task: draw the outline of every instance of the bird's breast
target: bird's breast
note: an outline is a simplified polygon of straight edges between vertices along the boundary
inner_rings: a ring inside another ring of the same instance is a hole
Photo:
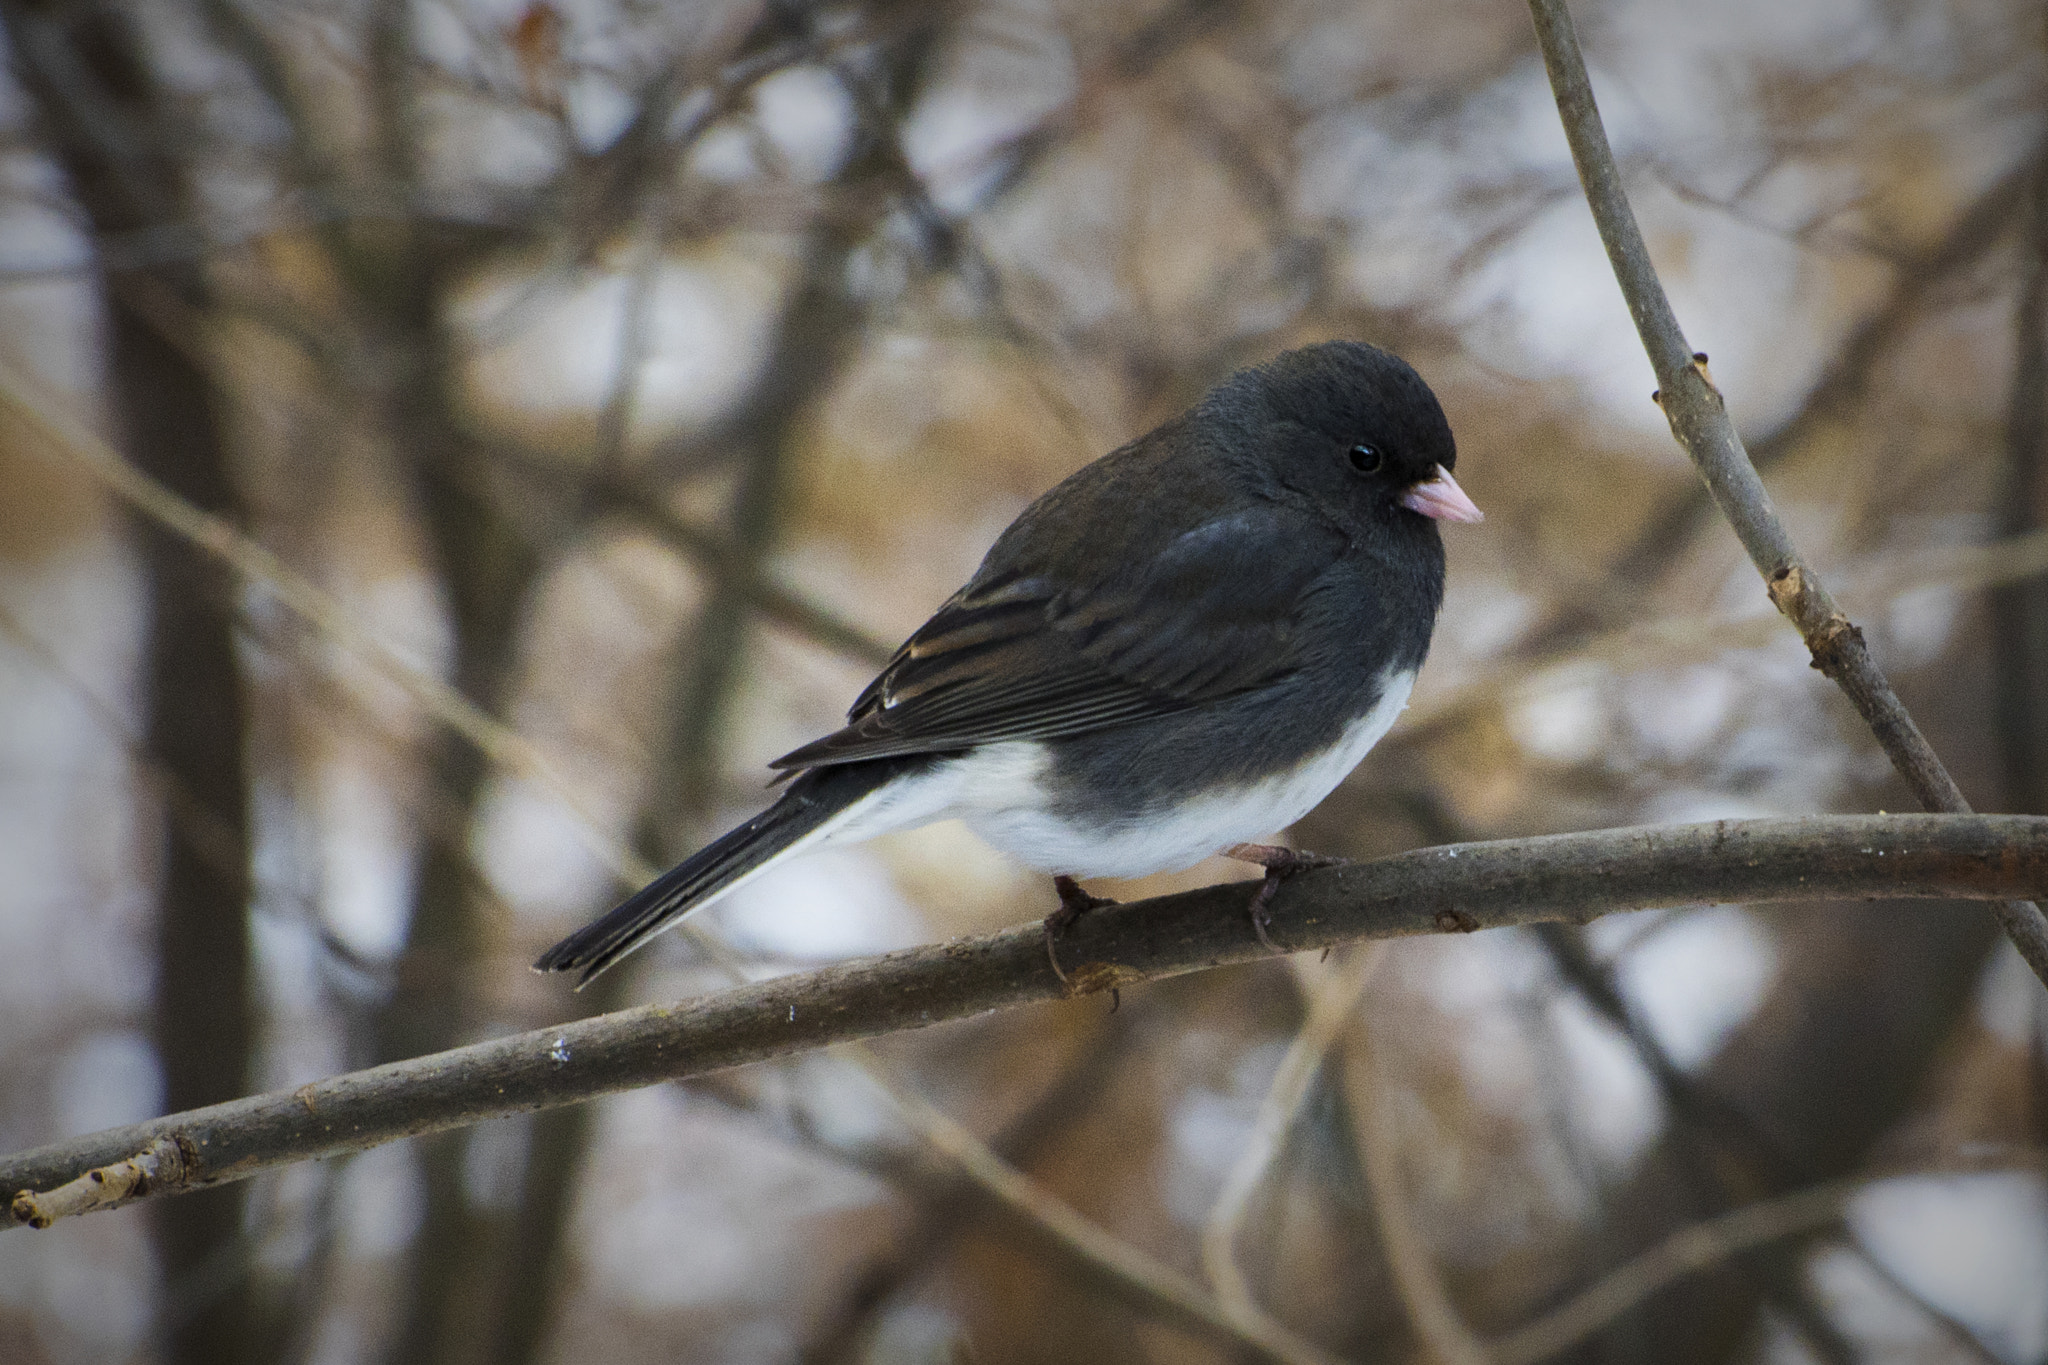
[[[1231,845],[1280,832],[1308,813],[1352,771],[1406,707],[1416,673],[1409,668],[1383,675],[1372,708],[1345,725],[1335,740],[1262,775],[1174,790],[1170,770],[1179,756],[1169,743],[1133,743],[1142,732],[1172,736],[1174,719],[1064,741],[1117,745],[1117,761],[1138,767],[1160,766],[1164,771],[1132,773],[1126,791],[1158,793],[1120,809],[1110,788],[1077,796],[1060,785],[1075,780],[1042,744],[991,745],[954,761],[955,812],[984,840],[1031,867],[1076,876],[1134,877],[1184,868]],[[1083,770],[1089,782],[1111,777],[1098,754]]]

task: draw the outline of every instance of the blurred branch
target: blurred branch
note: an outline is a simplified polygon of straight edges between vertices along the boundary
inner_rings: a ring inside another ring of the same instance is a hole
[[[669,212],[669,195],[656,189],[645,192],[635,225],[631,268],[625,271],[626,293],[616,332],[617,353],[611,385],[599,412],[590,475],[592,484],[616,480],[626,468],[627,441],[638,405],[641,375],[652,351],[654,296],[659,284]]]
[[[503,1265],[488,1291],[494,1299],[485,1329],[489,1359],[497,1365],[522,1365],[539,1357],[560,1306],[577,1278],[567,1247],[567,1232],[596,1116],[590,1107],[566,1107],[540,1114],[527,1135],[517,1206],[493,1249]],[[621,309],[612,385],[599,415],[597,441],[583,498],[577,500],[576,523],[585,525],[596,511],[591,494],[597,485],[615,480],[625,467],[625,447],[651,338],[652,296],[657,284],[669,196],[656,190],[643,195],[635,249],[639,258],[629,274],[628,295]],[[584,1002],[587,1013],[601,1013],[624,1004],[629,975],[621,972],[595,999]],[[651,864],[663,862],[659,841],[643,832],[638,844]],[[672,716],[703,699],[671,696],[662,710]]]
[[[159,804],[166,819],[177,825],[184,841],[222,877],[248,875],[232,825],[174,772],[155,760],[124,718],[49,644],[0,603],[0,636],[34,659],[86,710],[106,737],[119,748],[145,793]],[[355,951],[323,923],[311,898],[295,897],[296,907],[301,913],[296,926],[316,938],[322,951],[359,976],[376,979],[384,969]],[[266,897],[252,894],[251,913],[262,916]],[[440,835],[429,815],[428,831]]]
[[[1655,1086],[1671,1120],[1670,1138],[1700,1199],[1722,1209],[1756,1196],[1815,1181],[1808,1164],[1749,1114],[1677,1064],[1631,1004],[1609,964],[1594,956],[1581,929],[1546,923],[1533,929],[1563,980],[1620,1033]],[[1797,1248],[1739,1257],[1756,1282],[1818,1354],[1855,1354],[1811,1296]],[[1965,1325],[1901,1281],[1860,1237],[1849,1231],[1842,1240],[1869,1271],[1936,1326],[1960,1352],[1987,1365],[2000,1364]]]
[[[635,841],[655,864],[679,858],[711,806],[726,710],[744,669],[752,593],[781,526],[795,438],[804,417],[842,371],[857,344],[862,312],[843,291],[848,255],[875,226],[870,218],[847,222],[829,214],[808,232],[798,284],[779,318],[775,339],[737,416],[723,424],[721,445],[739,467],[739,485],[731,501],[732,555],[689,631],[679,640],[666,705],[667,733],[658,747]],[[493,1360],[513,1365],[539,1356],[550,1306],[572,1274],[565,1247],[571,1192],[592,1129],[586,1110],[549,1113],[535,1128],[529,1154],[517,1236],[496,1321]],[[643,224],[645,256],[621,319],[620,353],[611,394],[604,407],[592,487],[621,483],[626,435],[644,355],[661,230]],[[922,69],[933,31],[914,27],[890,51],[889,66]],[[665,215],[666,196],[650,191],[642,213],[652,220]],[[857,157],[843,174],[856,182],[867,168]]]
[[[1764,649],[1782,638],[1782,626],[1768,614],[1747,616],[1677,615],[1649,620],[1621,629],[1581,637],[1568,659],[1544,656],[1515,658],[1478,671],[1470,680],[1452,688],[1440,688],[1410,708],[1392,740],[1411,747],[1437,737],[1449,726],[1470,720],[1481,708],[1511,704],[1530,692],[1540,692],[1557,669],[1599,661],[1619,671],[1665,667],[1714,660],[1734,650]],[[2048,528],[1985,544],[1938,547],[1896,559],[1856,565],[1847,574],[1853,585],[1844,595],[1858,610],[1873,613],[1892,607],[1902,597],[1924,589],[1944,588],[1962,592],[2007,588],[2048,573]]]
[[[1521,1295],[1531,1317],[1583,1287],[1585,1276],[1604,1272],[1693,1222],[1818,1182],[1863,1174],[1874,1147],[1925,1108],[1929,1089],[1952,1068],[1958,1031],[1969,1037],[1975,1000],[1980,999],[1987,951],[2000,938],[1994,920],[1970,907],[1879,901],[1848,917],[1814,904],[1759,918],[1772,924],[1777,969],[1760,1001],[1688,1076],[1695,1091],[1709,1098],[1704,1129],[1675,1105],[1665,1129],[1635,1157],[1625,1177],[1602,1181],[1598,1229],[1570,1237],[1551,1258],[1553,1291]],[[1843,1345],[1838,1306],[1815,1298],[1803,1247],[1769,1246],[1749,1250],[1738,1261],[1674,1284],[1568,1356],[1570,1360],[1645,1359],[1664,1365],[1726,1365],[1754,1342],[1765,1305],[1799,1308],[1777,1320],[1816,1328]],[[1764,1149],[1743,1134],[1769,1135]],[[1713,1179],[1701,1179],[1702,1162],[1713,1164]]]
[[[1585,928],[1555,922],[1532,925],[1532,936],[1547,952],[1559,979],[1635,1048],[1638,1062],[1656,1084],[1665,1106],[1663,1148],[1671,1153],[1671,1189],[1682,1199],[1684,1219],[1692,1220],[1817,1179],[1813,1175],[1790,1175],[1795,1166],[1741,1107],[1679,1069],[1634,1012],[1609,966],[1590,952]],[[1740,1265],[1745,1292],[1774,1306],[1798,1341],[1817,1361],[1854,1361],[1855,1351],[1820,1306],[1808,1283],[1796,1251],[1773,1251],[1746,1256]],[[1431,793],[1419,790],[1406,808],[1425,838],[1442,843],[1463,837],[1458,822]],[[1443,1295],[1427,1255],[1419,1250],[1411,1254],[1424,1294]],[[1398,1182],[1389,1209],[1398,1218],[1406,1215]],[[1560,1127],[1556,1140],[1568,1147],[1577,1145],[1568,1127]],[[1646,934],[1638,934],[1620,952],[1639,952]],[[1582,1164],[1581,1175],[1590,1189],[1602,1182]],[[1441,1320],[1451,1307],[1445,1299],[1435,1307]],[[1376,1202],[1387,1203],[1381,1185],[1373,1185]],[[1658,917],[1664,926],[1681,917],[1682,913]],[[1375,1138],[1361,1127],[1361,1144]],[[1452,1318],[1450,1331],[1462,1326]]]
[[[1670,307],[1623,191],[1564,0],[1530,0],[1530,7],[1572,153],[1612,265],[1658,379],[1660,403],[1679,442],[1685,447],[1766,583],[1773,602],[1799,629],[1818,668],[1845,691],[1923,806],[1940,811],[1967,812],[1970,806],[1875,663],[1862,637],[1800,555],[1777,514],[1708,374],[1704,356],[1692,352]],[[1995,902],[1998,920],[2038,978],[2048,985],[2048,918],[2030,901]]]
[[[1769,1200],[1754,1203],[1682,1229],[1606,1275],[1572,1299],[1533,1322],[1490,1341],[1485,1348],[1493,1365],[1536,1365],[1591,1336],[1669,1284],[1728,1261],[1743,1252],[1840,1222],[1849,1203],[1862,1191],[1881,1180],[1908,1176],[1955,1174],[1951,1171],[1881,1173],[1822,1184]],[[2038,1170],[2040,1161],[2003,1163]],[[1996,1164],[1969,1169],[1998,1169]]]
[[[1241,1326],[1264,1328],[1280,1326],[1258,1302],[1234,1257],[1234,1246],[1252,1196],[1281,1149],[1329,1051],[1384,959],[1384,942],[1366,944],[1333,972],[1317,974],[1304,958],[1289,959],[1307,1007],[1305,1019],[1282,1059],[1246,1138],[1210,1212],[1201,1237],[1201,1258],[1204,1274],[1226,1312]]]
[[[877,1319],[906,1291],[951,1253],[961,1231],[987,1206],[981,1187],[962,1171],[934,1185],[907,1190],[918,1201],[915,1215],[872,1260],[853,1274],[839,1306],[810,1331],[797,1359],[809,1365],[864,1361]],[[1078,1056],[1015,1117],[985,1142],[991,1152],[1021,1171],[1100,1096],[1137,1041],[1153,1032],[1136,1023],[1149,1012],[1135,1003],[1085,1025],[1089,1034],[1077,1045]],[[1099,1287],[1099,1278],[1090,1276],[1087,1284]]]
[[[1810,446],[1830,426],[1846,419],[1868,392],[1877,363],[1911,333],[1910,323],[1939,287],[1980,260],[1996,245],[2025,201],[2028,183],[2040,174],[2043,161],[2038,154],[2016,165],[1962,210],[1940,241],[1897,262],[1895,286],[1881,305],[1860,321],[1834,354],[1794,415],[1750,447],[1756,468],[1765,469]],[[1671,547],[1685,542],[1701,525],[1714,500],[1706,485],[1692,481],[1650,513],[1627,547],[1606,565],[1590,588],[1593,601],[1579,595],[1552,609],[1547,619],[1531,630],[1516,651],[1526,657],[1552,658],[1570,649],[1603,618],[1613,619],[1607,604],[1632,607],[1640,601],[1640,586],[1676,560]],[[1601,585],[1614,585],[1603,603]]]
[[[0,1161],[0,1189],[46,1189],[131,1155],[170,1133],[191,1144],[184,1189],[509,1114],[1037,1001],[1104,992],[1162,978],[1267,957],[1244,916],[1245,888],[1232,883],[1101,910],[1069,930],[1067,983],[1052,974],[1036,924],[773,979],[691,1002],[650,1006],[482,1043],[79,1138]],[[2048,816],[1826,816],[1635,828],[1441,847],[1303,873],[1280,887],[1271,935],[1292,952],[1356,940],[1563,920],[1580,924],[1616,910],[1702,902],[2010,897],[2048,892]]]
[[[225,814],[212,806],[178,773],[156,759],[122,716],[93,690],[47,641],[38,636],[6,606],[0,603],[0,636],[34,659],[85,709],[108,738],[118,745],[143,789],[160,805],[166,818],[180,827],[180,837],[224,881],[245,877],[248,871],[240,832]]]
[[[758,86],[774,75],[805,62],[823,60],[847,48],[889,40],[891,16],[882,5],[859,13],[855,23],[829,26],[800,4],[764,4],[728,53],[716,58],[671,60],[630,96],[631,118],[601,151],[584,153],[565,129],[570,154],[567,170],[546,188],[562,198],[563,230],[545,266],[473,332],[473,339],[486,340],[510,333],[526,310],[565,276],[589,266],[622,223],[653,229],[645,238],[657,255],[670,243],[669,225],[676,216],[665,203],[650,210],[649,197],[669,199],[685,162],[704,136],[742,108]]]
[[[970,164],[938,168],[937,175],[979,176],[985,183],[970,205],[953,215],[940,206],[910,160],[900,123],[890,124],[875,151],[912,226],[927,270],[952,272],[968,294],[978,318],[1005,345],[1022,354],[1070,365],[1073,360],[1062,340],[1034,328],[1014,305],[997,263],[980,241],[974,219],[1026,184],[1037,167],[1090,124],[1118,88],[1141,81],[1183,46],[1229,22],[1242,8],[1235,0],[1179,0],[1167,5],[1078,75],[1075,95],[1050,115],[980,151]],[[1086,423],[1065,392],[1048,383],[1037,366],[1023,371],[1039,397],[1080,446],[1087,447]],[[880,94],[862,73],[843,62],[834,67],[847,94],[869,121],[877,121]]]
[[[676,511],[656,488],[633,479],[601,480],[591,491],[596,511],[627,517],[721,582],[736,582],[757,612],[816,644],[877,667],[892,657],[895,647],[799,591],[744,554],[728,533]],[[2048,531],[2037,530],[1982,546],[1942,547],[1854,572],[1850,598],[1869,611],[1913,590],[1931,587],[1996,588],[2048,572]],[[1574,650],[1574,659],[1601,658],[1622,667],[1656,666],[1769,644],[1777,633],[1768,618],[1687,617],[1652,622],[1594,636]],[[1524,685],[1554,662],[1546,656],[1500,666],[1449,692],[1440,692],[1414,705],[1392,742],[1413,744],[1470,711]],[[568,523],[561,510],[576,501],[575,474],[552,469],[541,455],[501,445],[495,468],[525,487],[515,495],[523,514],[549,517],[551,526],[534,534],[558,533]],[[461,704],[439,718],[460,728]],[[502,743],[516,747],[526,742],[509,732]],[[1669,536],[1659,533],[1660,552],[1669,552]],[[261,568],[244,568],[245,574],[261,581]],[[38,424],[55,441],[51,421]],[[1774,436],[1758,447],[1760,452],[1781,438]],[[0,389],[0,402],[13,397]]]
[[[452,406],[461,386],[444,318],[465,268],[477,255],[474,242],[436,240],[431,226],[406,215],[334,263],[348,283],[357,374],[344,381],[372,429],[388,443],[410,485],[412,512],[428,541],[452,649],[447,671],[453,690],[487,716],[507,710],[518,686],[522,609],[543,565],[492,500],[478,496],[459,471],[482,456]],[[482,952],[491,937],[487,892],[465,847],[494,776],[493,756],[450,728],[436,727],[421,752],[438,798],[449,806],[458,838],[417,842],[393,987],[378,1004],[367,1031],[378,1061],[396,1061],[457,1046],[489,1015]],[[380,1355],[390,1365],[451,1365],[478,1360],[485,1295],[464,1291],[491,1274],[495,1223],[464,1177],[469,1143],[453,1131],[414,1146],[421,1182],[420,1222],[397,1259],[397,1326]],[[369,28],[372,136],[386,180],[409,205],[417,196],[427,110],[420,97],[406,0],[378,0]]]
[[[1178,1271],[1106,1232],[993,1154],[970,1133],[897,1080],[870,1050],[858,1047],[867,1070],[927,1143],[957,1164],[997,1204],[1018,1217],[1026,1231],[1057,1242],[1061,1250],[1165,1317],[1251,1351],[1258,1357],[1290,1365],[1332,1365],[1332,1356],[1261,1314],[1249,1321],[1219,1305],[1197,1284]]]
[[[2004,477],[1996,514],[1999,535],[2027,539],[2048,539],[2042,523],[2048,519],[2048,165],[2036,164],[2033,177],[2029,229],[2023,239],[2023,281],[2014,318],[2014,368],[2006,420]],[[2002,584],[1990,598],[1999,749],[2003,760],[2003,805],[2014,811],[2048,811],[2048,707],[2042,695],[2048,688],[2048,582]]]
[[[971,162],[940,165],[939,175],[985,177],[988,181],[975,206],[982,210],[1021,187],[1052,152],[1087,128],[1120,87],[1146,78],[1164,61],[1190,43],[1231,22],[1245,7],[1237,0],[1178,0],[1163,7],[1076,76],[1074,96],[1045,117],[1001,138],[977,152]]]
[[[1100,1093],[1101,1083],[1132,1042],[1131,1008],[1097,1018],[1077,1060],[998,1134],[984,1142],[917,1096],[886,1061],[861,1044],[848,1045],[841,1055],[858,1063],[897,1108],[899,1115],[924,1141],[925,1154],[939,1156],[952,1170],[932,1173],[928,1160],[907,1161],[862,1139],[792,1114],[789,1137],[923,1197],[924,1212],[870,1271],[858,1275],[851,1302],[799,1356],[803,1361],[865,1360],[875,1316],[903,1288],[946,1255],[954,1233],[968,1220],[991,1214],[1014,1224],[1086,1289],[1258,1357],[1306,1365],[1328,1365],[1328,1357],[1282,1328],[1234,1326],[1226,1311],[1181,1274],[1077,1217],[1068,1204],[1015,1169],[1029,1150],[1041,1146]],[[731,1083],[699,1082],[700,1088],[754,1108]]]
[[[201,825],[174,817],[163,821],[161,855],[144,875],[155,907],[148,1025],[167,1107],[184,1109],[243,1094],[251,1084],[258,1027],[251,952],[251,798],[245,757],[249,731],[248,689],[235,648],[232,579],[218,562],[146,518],[133,519],[142,574],[144,750],[165,786],[211,817]],[[150,35],[139,17],[118,6],[93,3],[52,7],[8,0],[0,8],[13,76],[84,219],[88,236],[181,231],[191,219],[195,198],[176,150],[189,134],[177,88],[160,78]],[[226,438],[201,367],[160,335],[119,284],[142,273],[98,263],[102,380],[123,446],[137,471],[228,526],[245,515]],[[243,1279],[245,1192],[237,1189],[162,1211],[148,1221],[162,1291],[155,1296],[156,1337],[166,1365],[232,1365],[254,1359],[256,1302]],[[208,279],[189,264],[163,264],[153,269],[146,285],[202,308],[212,295]],[[145,1163],[130,1169],[138,1180],[166,1178]]]
[[[1374,1030],[1362,1019],[1353,1019],[1338,1072],[1372,1206],[1376,1226],[1399,1295],[1412,1328],[1438,1365],[1488,1365],[1490,1354],[1457,1311],[1446,1290],[1421,1229],[1415,1223],[1404,1186],[1399,1153],[1399,1129],[1387,1089],[1385,1069]]]
[[[78,462],[117,495],[149,518],[230,566],[248,584],[262,589],[336,645],[371,666],[404,691],[425,714],[457,734],[498,765],[543,787],[578,815],[578,827],[595,853],[625,881],[646,881],[658,872],[615,842],[604,839],[601,825],[536,745],[491,716],[451,686],[422,670],[354,618],[347,608],[260,543],[222,519],[198,509],[136,467],[79,422],[39,398],[11,369],[0,363],[0,406],[13,410],[59,453]]]
[[[629,514],[657,537],[692,560],[701,569],[744,593],[749,605],[770,620],[848,658],[879,667],[888,664],[896,648],[779,581],[756,556],[750,556],[728,534],[698,524],[673,510],[652,492],[622,482],[599,485],[595,495],[603,509]]]
[[[625,474],[591,476],[586,486],[578,471],[560,468],[539,452],[519,448],[514,437],[497,438],[488,471],[472,471],[465,462],[453,475],[469,478],[472,496],[493,498],[507,516],[515,516],[535,543],[565,541],[593,515],[613,514],[630,518],[720,582],[734,584],[758,613],[826,648],[879,667],[894,655],[894,644],[869,633],[779,579],[766,566],[746,555],[730,534],[678,512],[653,482]],[[115,282],[123,299],[196,364],[207,365],[207,321],[144,276],[124,276]],[[82,428],[53,417],[38,424],[48,438],[61,444]],[[336,347],[315,335],[304,342],[325,366],[339,365]],[[223,392],[223,400],[244,404],[255,401],[250,392]],[[284,326],[288,320],[267,315],[267,326]]]
[[[532,538],[564,537],[571,524],[567,510],[587,496],[591,513],[620,516],[655,537],[721,584],[729,584],[744,593],[748,606],[767,619],[845,657],[880,667],[894,655],[895,645],[853,623],[786,582],[762,562],[747,555],[731,533],[678,511],[655,482],[634,476],[581,482],[578,471],[551,467],[549,458],[500,440],[491,469],[501,475],[499,493],[519,503],[518,513],[529,525]]]

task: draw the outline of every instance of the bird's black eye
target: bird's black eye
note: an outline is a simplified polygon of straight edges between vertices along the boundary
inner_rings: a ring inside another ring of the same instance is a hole
[[[1368,444],[1359,444],[1349,448],[1348,457],[1353,468],[1363,474],[1374,474],[1380,471],[1384,462],[1384,456],[1378,447]]]

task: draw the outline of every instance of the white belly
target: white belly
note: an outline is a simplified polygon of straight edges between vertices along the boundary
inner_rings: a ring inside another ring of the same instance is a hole
[[[1405,708],[1415,676],[1411,670],[1386,677],[1375,709],[1349,726],[1334,745],[1284,773],[1184,803],[1169,815],[1117,826],[1072,823],[1047,812],[1042,779],[1046,763],[1044,747],[1035,741],[1009,741],[991,745],[874,793],[821,832],[821,842],[853,841],[956,816],[983,839],[1031,868],[1079,876],[1131,877],[1184,868],[1226,847],[1282,831],[1310,811],[1352,771]]]

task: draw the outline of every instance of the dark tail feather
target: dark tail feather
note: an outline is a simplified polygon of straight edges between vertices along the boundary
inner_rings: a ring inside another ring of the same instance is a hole
[[[851,765],[802,773],[769,809],[723,835],[640,890],[617,907],[549,949],[533,965],[537,972],[581,971],[579,990],[618,960],[742,878],[769,863],[854,803],[913,766],[900,761]]]

